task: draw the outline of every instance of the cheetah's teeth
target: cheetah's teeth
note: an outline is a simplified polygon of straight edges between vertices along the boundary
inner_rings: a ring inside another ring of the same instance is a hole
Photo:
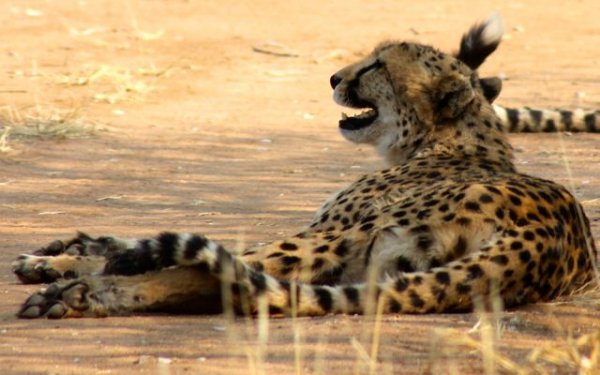
[[[373,109],[367,109],[362,112],[358,114],[351,116],[343,112],[341,114],[341,118],[342,120],[346,120],[350,118],[362,119],[363,118],[369,118],[375,116],[377,113],[377,111]]]

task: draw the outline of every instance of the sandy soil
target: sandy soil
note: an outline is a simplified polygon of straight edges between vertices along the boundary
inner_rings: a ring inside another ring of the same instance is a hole
[[[56,109],[78,109],[77,115],[104,124],[108,130],[86,140],[10,140],[13,151],[0,155],[0,374],[161,373],[276,374],[373,373],[483,373],[483,360],[477,346],[461,345],[479,318],[473,314],[421,316],[385,316],[382,322],[379,350],[371,351],[375,321],[369,318],[346,316],[270,321],[267,339],[260,341],[257,321],[236,320],[231,322],[220,316],[154,316],[56,321],[21,321],[13,317],[20,303],[38,287],[18,285],[10,272],[10,260],[54,239],[69,236],[76,230],[140,238],[168,229],[203,232],[231,247],[284,237],[308,222],[311,214],[328,195],[362,173],[382,166],[373,151],[343,142],[336,129],[340,110],[330,99],[329,76],[385,39],[413,39],[453,51],[468,25],[497,9],[504,16],[508,35],[500,49],[482,69],[483,74],[507,76],[500,102],[507,105],[600,107],[599,2],[520,1],[327,1],[280,2],[271,0],[242,1],[0,1],[1,104],[22,111],[36,104],[43,113]],[[600,135],[512,135],[520,169],[567,184],[585,204],[597,242],[600,238]],[[600,331],[600,299],[585,296],[558,303],[529,306],[505,313],[503,333],[494,350],[519,366],[527,366],[532,349],[568,347],[568,338]],[[284,50],[295,57],[282,57],[256,52],[253,47]],[[377,364],[369,370],[368,353],[377,352]],[[554,373],[574,373],[574,368],[564,365]],[[449,336],[441,334],[445,328],[455,329]]]

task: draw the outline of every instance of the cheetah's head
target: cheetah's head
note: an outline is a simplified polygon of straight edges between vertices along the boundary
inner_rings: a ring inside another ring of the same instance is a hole
[[[381,44],[366,58],[335,73],[330,80],[334,93],[334,100],[340,105],[359,110],[358,114],[351,116],[343,114],[339,124],[342,135],[351,142],[372,144],[385,156],[394,149],[407,148],[435,126],[456,121],[477,96],[490,103],[499,95],[501,84],[498,78],[479,79],[474,71],[498,47],[503,31],[499,16],[492,16],[482,23],[474,26],[462,39],[459,52],[453,55],[443,53],[431,47],[409,42]]]

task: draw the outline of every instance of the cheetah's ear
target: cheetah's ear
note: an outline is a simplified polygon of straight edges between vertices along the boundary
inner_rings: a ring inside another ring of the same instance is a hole
[[[435,86],[431,96],[432,101],[433,117],[434,123],[439,124],[456,118],[463,113],[468,104],[472,102],[475,97],[475,92],[470,82],[466,77],[458,75],[452,75],[450,76],[442,77]]]
[[[478,79],[480,84],[485,98],[491,104],[499,95],[501,91],[502,87],[502,79],[495,77],[489,77],[485,78]]]

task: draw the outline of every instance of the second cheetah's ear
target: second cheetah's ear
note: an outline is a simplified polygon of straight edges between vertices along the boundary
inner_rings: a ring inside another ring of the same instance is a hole
[[[467,105],[472,102],[475,97],[475,92],[469,80],[462,76],[456,75],[452,75],[441,78],[434,87],[433,91],[431,94],[433,118],[434,123],[445,122],[456,118],[463,113]]]
[[[478,79],[480,84],[485,98],[491,104],[499,95],[501,91],[502,87],[502,82],[500,78],[494,77],[489,77],[485,78]]]

